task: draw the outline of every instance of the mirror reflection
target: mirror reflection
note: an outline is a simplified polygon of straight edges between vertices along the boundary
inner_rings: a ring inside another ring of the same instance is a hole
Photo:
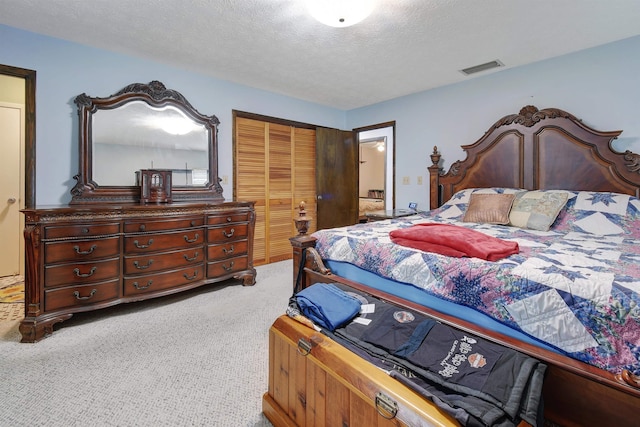
[[[122,105],[117,108],[97,110],[92,116],[92,138],[93,152],[92,161],[93,181],[102,186],[137,186],[137,172],[142,168],[172,170],[172,178],[173,186],[207,186],[209,174],[208,168],[209,162],[208,152],[209,144],[208,131],[204,124],[196,122],[179,109],[171,105],[154,107],[141,100],[135,100]]]

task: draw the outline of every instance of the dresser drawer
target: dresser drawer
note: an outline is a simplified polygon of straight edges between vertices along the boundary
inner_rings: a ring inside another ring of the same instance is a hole
[[[72,263],[56,265],[46,265],[44,274],[45,282],[45,287],[51,287],[65,285],[90,283],[108,280],[120,276],[120,258],[111,258],[111,259]]]
[[[148,221],[125,221],[124,226],[124,233],[147,232],[182,229],[186,229],[196,227],[202,227],[204,222],[202,216],[197,217],[191,217],[159,221],[150,220]]]
[[[209,245],[207,248],[207,259],[210,261],[225,259],[230,257],[234,257],[247,254],[248,244],[248,240],[241,240],[221,244]]]
[[[148,293],[177,287],[191,283],[202,281],[204,278],[204,266],[202,263],[194,266],[166,272],[124,278],[124,296],[131,296],[144,293]]]
[[[207,216],[207,225],[213,225],[228,224],[240,222],[249,222],[249,212],[230,212],[226,213],[223,213],[212,215]]]
[[[209,243],[216,242],[223,242],[234,241],[240,239],[246,239],[248,232],[248,224],[236,224],[234,225],[228,225],[224,227],[212,227],[208,229],[207,234],[207,239]]]
[[[120,237],[107,238],[88,240],[78,240],[68,241],[46,242],[44,245],[44,260],[45,264],[49,264],[64,261],[76,261],[89,260],[109,257],[118,256],[120,252]]]
[[[204,260],[204,249],[200,246],[186,250],[179,250],[170,252],[133,256],[124,256],[124,275],[139,274],[144,274],[151,272],[187,266],[200,263]]]
[[[97,223],[95,224],[80,224],[57,226],[50,226],[44,227],[44,239],[73,238],[81,238],[105,235],[119,234],[120,230],[120,223],[107,223],[103,224]]]
[[[202,245],[204,241],[204,229],[200,228],[196,228],[191,230],[185,230],[169,233],[145,234],[129,236],[125,236],[124,245],[124,253],[144,253],[165,250],[175,248],[181,248]]]
[[[120,286],[120,279],[118,278],[111,281],[87,285],[81,285],[45,290],[45,311],[50,311],[69,307],[89,305],[119,298]]]
[[[248,264],[248,260],[246,256],[242,257],[232,258],[220,261],[208,263],[207,268],[207,277],[221,277],[232,273],[237,271],[241,271],[247,269]]]

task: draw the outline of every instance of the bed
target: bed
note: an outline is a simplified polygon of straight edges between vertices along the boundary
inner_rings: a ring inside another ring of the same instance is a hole
[[[318,282],[339,282],[382,299],[417,310],[443,322],[537,358],[548,365],[543,391],[546,422],[552,425],[634,425],[640,406],[640,211],[640,154],[616,151],[611,144],[622,131],[602,132],[591,128],[571,114],[561,109],[526,106],[519,113],[502,117],[474,144],[462,146],[467,158],[454,162],[445,174],[437,147],[430,156],[430,211],[413,216],[316,232],[293,237],[294,281],[302,288]],[[391,232],[419,227],[425,223],[445,224],[471,229],[501,240],[518,243],[518,253],[487,262],[476,257],[449,257],[392,242]],[[483,210],[478,217],[463,222],[472,201],[483,198],[475,194],[491,195],[491,201],[512,194],[507,214],[514,222],[500,225],[488,224]]]
[[[384,199],[380,198],[364,197],[359,197],[359,219],[366,219],[366,214],[372,212],[383,210],[385,209]]]

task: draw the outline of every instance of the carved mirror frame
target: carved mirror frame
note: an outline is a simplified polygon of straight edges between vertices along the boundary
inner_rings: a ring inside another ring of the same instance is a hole
[[[208,182],[201,186],[181,186],[172,188],[172,202],[205,201],[224,201],[218,173],[218,157],[217,136],[219,121],[215,115],[208,116],[201,114],[177,91],[168,89],[160,81],[153,81],[148,84],[136,83],[127,86],[115,94],[105,98],[90,97],[84,93],[76,97],[74,101],[78,108],[79,122],[79,173],[73,177],[77,182],[71,191],[72,197],[70,204],[137,203],[141,201],[141,190],[139,185],[127,186],[101,185],[94,181],[93,172],[94,157],[92,125],[94,114],[99,111],[116,109],[134,101],[141,101],[154,108],[173,106],[199,125],[203,125],[208,134]],[[141,164],[139,169],[144,169],[147,164]]]

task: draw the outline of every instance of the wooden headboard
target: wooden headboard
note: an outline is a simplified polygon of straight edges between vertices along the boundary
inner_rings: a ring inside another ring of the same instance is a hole
[[[554,108],[539,110],[534,106],[525,106],[517,113],[499,119],[475,144],[461,146],[467,155],[465,160],[453,162],[446,175],[440,165],[441,157],[435,146],[431,159],[433,165],[429,167],[430,179],[430,209],[438,207],[451,198],[454,193],[465,188],[503,187],[507,188],[580,190],[622,193],[640,197],[640,155],[629,151],[622,153],[612,149],[612,142],[622,131],[601,132],[588,127],[570,113]]]

